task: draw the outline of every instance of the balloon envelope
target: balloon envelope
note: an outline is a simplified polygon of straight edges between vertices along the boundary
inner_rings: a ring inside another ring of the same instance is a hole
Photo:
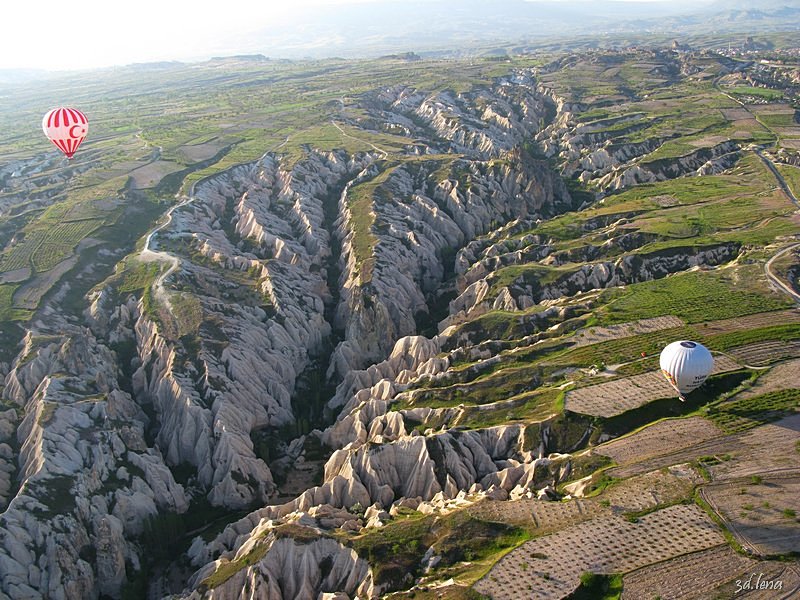
[[[674,388],[682,395],[689,393],[701,385],[712,371],[714,364],[713,357],[707,348],[699,343],[685,340],[671,343],[664,348],[660,356],[660,367],[663,374]]]
[[[88,121],[85,115],[77,109],[65,107],[60,107],[51,110],[43,116],[42,127],[45,134],[70,160],[88,133]]]

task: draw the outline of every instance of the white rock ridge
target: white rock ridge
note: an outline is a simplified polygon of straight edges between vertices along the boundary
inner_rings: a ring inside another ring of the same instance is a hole
[[[87,330],[61,324],[62,335],[44,337],[42,343],[29,335],[24,352],[7,377],[4,399],[18,406],[24,416],[16,433],[19,441],[19,490],[0,517],[0,592],[9,598],[97,598],[100,593],[117,597],[126,578],[126,564],[139,566],[138,549],[130,540],[141,531],[144,523],[158,512],[182,513],[189,507],[183,488],[177,484],[157,451],[147,447],[144,437],[146,419],[129,395],[118,387],[114,355]]]

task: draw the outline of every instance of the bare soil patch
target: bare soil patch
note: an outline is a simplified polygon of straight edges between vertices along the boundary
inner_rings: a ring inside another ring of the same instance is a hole
[[[732,460],[726,461],[710,468],[714,481],[762,476],[769,473],[800,474],[800,453],[797,444],[800,439],[800,412],[780,420],[731,436],[736,443],[730,452],[733,456]]]
[[[596,453],[610,457],[620,466],[624,466],[638,463],[650,458],[669,454],[678,450],[691,447],[703,441],[714,439],[723,436],[722,431],[711,422],[700,417],[690,417],[683,419],[670,419],[660,421],[625,437],[610,441],[595,448]]]
[[[660,207],[670,207],[678,205],[679,201],[674,196],[668,195],[660,195],[649,198],[650,200],[656,203]]]
[[[696,139],[691,140],[687,143],[695,147],[711,147],[730,140],[728,136],[704,136],[704,137]]]
[[[567,392],[565,399],[565,409],[577,413],[608,418],[618,415],[658,399],[676,396],[675,392],[660,372],[653,371],[646,373],[573,390]]]
[[[68,272],[77,264],[80,258],[80,253],[84,250],[96,246],[102,242],[94,238],[88,237],[81,240],[77,245],[72,256],[62,261],[51,269],[38,275],[18,288],[13,295],[12,302],[15,307],[32,310],[36,309],[42,297]]]
[[[790,358],[796,358],[800,357],[800,341],[792,341],[788,342],[778,341],[767,341],[734,348],[729,353],[735,358],[743,364],[759,367],[767,365],[771,363]],[[800,369],[800,364],[795,367]]]
[[[793,600],[800,597],[800,563],[796,561],[792,562],[759,561],[753,568],[740,571],[731,581],[717,588],[712,596],[703,596],[702,600],[709,598],[720,599],[732,598],[750,600]],[[773,589],[765,588],[760,590],[755,586],[760,582],[773,582]],[[781,583],[780,591],[774,587],[777,582]],[[750,588],[745,587],[750,582]]]
[[[783,127],[781,128],[777,128],[776,131],[780,136],[789,138],[793,138],[795,139],[800,138],[800,127]]]
[[[16,269],[16,270],[5,272],[0,275],[0,284],[9,283],[16,283],[24,281],[28,279],[31,275],[31,269],[27,267]]]
[[[101,211],[106,212],[116,209],[124,203],[124,199],[120,198],[111,197],[107,198],[99,199],[92,201],[92,207],[96,209]]]
[[[708,322],[698,326],[704,335],[712,335],[737,331],[767,327],[773,325],[778,325],[794,323],[800,323],[800,310],[796,309],[789,309],[787,310],[775,311],[763,313],[758,313],[746,316],[735,318]]]
[[[692,461],[700,457],[730,455],[731,459],[709,468],[715,481],[727,478],[749,477],[772,472],[795,473],[798,467],[798,453],[796,445],[800,435],[800,414],[795,414],[776,422],[760,426],[754,429],[737,434],[708,437],[711,433],[698,430],[696,439],[688,437],[677,429],[674,436],[667,425],[654,432],[647,431],[664,423],[677,423],[681,421],[663,421],[624,438],[610,442],[595,449],[597,453],[609,456],[621,465],[606,471],[611,477],[624,478],[652,471],[663,467]],[[633,444],[627,448],[619,447],[623,443]],[[698,416],[683,421],[694,419],[705,421]],[[711,422],[707,422],[710,427],[717,428]],[[635,454],[641,448],[641,457]]]
[[[519,500],[501,502],[487,501],[481,502],[468,509],[469,513],[480,519],[484,520],[514,524],[536,530],[537,535],[562,529],[597,516],[602,511],[600,506],[594,501],[582,499],[576,499],[566,502],[553,502],[528,498]]]
[[[763,114],[773,115],[780,114],[793,114],[794,110],[791,105],[784,103],[774,103],[770,104],[754,105],[751,108],[752,111],[760,115]]]
[[[36,310],[41,299],[60,279],[63,275],[73,268],[78,263],[78,256],[74,255],[61,262],[52,269],[40,274],[28,282],[19,287],[15,292],[12,301],[14,307],[32,310]]]
[[[800,522],[797,516],[800,512],[800,475],[796,476],[780,477],[769,476],[758,479],[756,483],[743,479],[710,484],[704,487],[701,492],[715,510],[726,522],[730,530],[744,548],[762,556],[767,556],[800,551]]]
[[[748,129],[738,129],[732,132],[730,137],[733,139],[751,139],[753,130],[760,128],[760,124],[755,120],[749,121],[741,121],[737,122],[737,125],[746,125]]]
[[[612,486],[602,494],[601,498],[608,501],[610,509],[616,513],[638,512],[651,509],[658,506],[673,503],[690,497],[695,486],[704,480],[688,463],[661,470],[657,470],[630,478]]]
[[[619,339],[666,329],[684,326],[686,324],[680,319],[673,316],[664,316],[604,327],[594,327],[578,330],[573,337],[578,347],[615,339]]]
[[[213,140],[203,143],[182,146],[179,151],[189,162],[200,162],[208,159],[212,157],[220,151],[224,147],[222,143]]]
[[[145,189],[153,187],[166,176],[172,173],[182,170],[184,167],[177,163],[159,160],[145,165],[132,171],[130,175],[133,181],[133,187],[136,189]]]
[[[725,544],[713,548],[674,558],[664,562],[644,567],[624,576],[623,585],[622,600],[641,600],[647,598],[659,597],[665,600],[709,599],[714,597],[713,591],[726,582],[741,578],[741,574],[757,571],[762,562],[738,554]]]
[[[744,120],[748,120],[753,118],[751,113],[747,110],[743,108],[731,108],[727,109],[722,109],[721,111],[723,115],[727,120],[731,121]]]
[[[649,100],[635,103],[635,106],[640,110],[647,112],[656,112],[676,108],[682,106],[682,101],[679,99],[666,99],[664,100]]]
[[[752,387],[743,391],[736,395],[736,399],[748,398],[763,394],[771,391],[800,388],[800,359],[792,359],[774,366],[766,373],[760,377]],[[787,352],[797,347],[793,344],[786,344]]]

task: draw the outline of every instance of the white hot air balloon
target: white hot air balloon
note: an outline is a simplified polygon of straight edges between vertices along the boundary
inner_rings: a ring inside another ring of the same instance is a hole
[[[680,399],[684,401],[684,396],[697,388],[704,382],[713,369],[714,360],[708,349],[700,343],[685,340],[672,342],[663,349],[660,356],[660,367],[663,374],[679,394]]]

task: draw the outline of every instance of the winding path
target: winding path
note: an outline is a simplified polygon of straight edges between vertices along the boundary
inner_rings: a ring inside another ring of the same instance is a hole
[[[784,178],[771,159],[767,158],[763,153],[761,149],[755,149],[755,153],[770,170],[773,174],[778,182],[779,185],[787,198],[799,208],[800,208],[800,201],[794,194],[789,187]]]
[[[795,302],[800,304],[800,294],[782,280],[773,270],[773,263],[782,256],[795,249],[800,247],[800,243],[795,243],[781,249],[766,262],[765,267],[765,273],[772,283],[779,289],[791,297]],[[785,179],[775,165],[772,160],[767,157],[763,154],[761,149],[756,149],[755,153],[770,170],[773,174],[782,190],[788,199],[800,209],[800,202],[789,187]]]
[[[380,148],[371,142],[351,135],[345,132],[339,125],[336,121],[332,119],[331,124],[345,137],[367,144],[371,147],[377,152],[383,155],[382,159],[386,159],[388,156],[388,152]]]
[[[151,247],[154,235],[169,225],[172,221],[174,211],[193,202],[195,198],[193,190],[190,196],[169,208],[165,215],[166,217],[162,223],[154,228],[147,234],[143,248],[140,252],[139,259],[143,262],[167,262],[171,264],[168,269],[159,275],[153,284],[153,288],[156,300],[164,302],[171,311],[172,307],[169,298],[164,289],[164,281],[170,275],[180,266],[180,259],[176,256],[164,251],[153,250]]]
[[[765,265],[765,273],[771,281],[774,284],[782,291],[791,297],[796,303],[800,304],[800,295],[773,272],[772,268],[774,261],[789,252],[800,247],[800,242],[785,247],[775,254]]]
[[[144,245],[139,254],[139,259],[143,262],[165,262],[170,263],[169,268],[157,277],[152,286],[156,300],[164,302],[171,312],[172,308],[169,297],[164,288],[164,282],[181,264],[180,258],[170,253],[152,249],[153,237],[172,222],[173,215],[176,210],[188,205],[196,200],[195,191],[197,185],[206,178],[201,178],[193,184],[187,197],[167,210],[164,221],[149,231],[146,236]],[[268,154],[273,153],[285,145],[290,139],[288,135],[284,141],[262,155],[257,161],[263,160]]]

